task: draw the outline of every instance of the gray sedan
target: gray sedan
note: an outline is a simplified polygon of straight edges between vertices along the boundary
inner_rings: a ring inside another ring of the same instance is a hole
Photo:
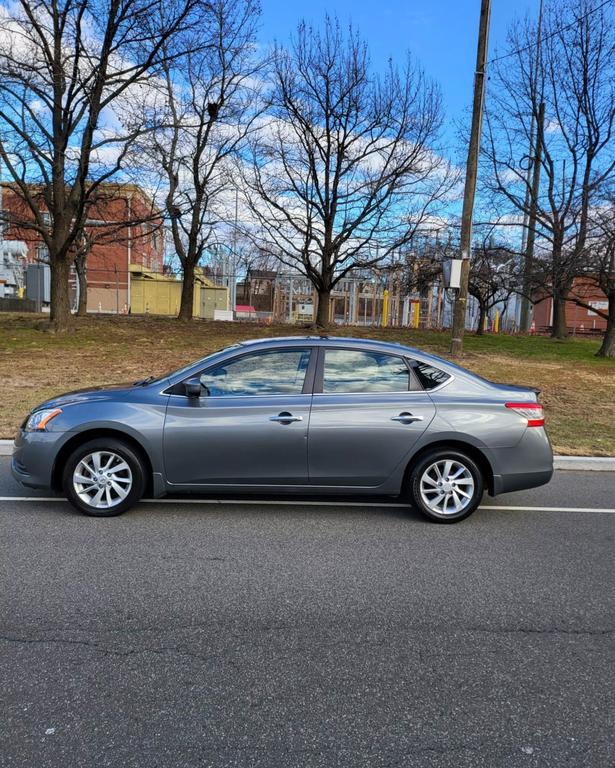
[[[405,346],[365,340],[327,337],[295,337],[243,342],[213,354],[161,378],[149,378],[126,387],[109,387],[66,394],[41,404],[30,413],[16,437],[12,465],[13,474],[25,486],[61,490],[77,508],[88,515],[113,516],[128,510],[145,494],[158,497],[170,492],[317,494],[401,496],[431,520],[448,523],[465,519],[477,508],[486,489],[490,495],[543,485],[552,477],[552,452],[544,426],[544,415],[535,389],[489,382],[445,360]]]

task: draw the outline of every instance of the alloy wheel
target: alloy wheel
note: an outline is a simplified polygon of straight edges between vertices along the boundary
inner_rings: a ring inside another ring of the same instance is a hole
[[[126,460],[120,455],[112,451],[99,450],[89,453],[79,460],[73,472],[73,487],[78,497],[88,506],[98,509],[108,509],[118,505],[127,497],[131,490],[133,482],[132,472]]]
[[[456,515],[462,512],[470,503],[474,495],[475,485],[473,477],[469,469],[460,461],[449,459],[443,459],[435,462],[427,467],[420,478],[420,494],[425,505],[433,512],[439,515]]]

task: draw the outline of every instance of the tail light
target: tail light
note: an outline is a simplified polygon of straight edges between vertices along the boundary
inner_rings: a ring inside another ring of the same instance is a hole
[[[509,403],[505,403],[505,407],[513,410],[520,415],[527,419],[527,427],[539,427],[544,426],[545,422],[544,415],[544,410],[542,405],[538,403],[518,403],[513,402]]]

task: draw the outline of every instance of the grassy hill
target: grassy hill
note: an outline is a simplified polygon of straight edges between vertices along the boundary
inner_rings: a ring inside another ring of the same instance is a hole
[[[86,386],[126,382],[171,370],[241,339],[309,333],[295,326],[283,325],[261,326],[252,324],[196,321],[184,324],[170,318],[92,316],[76,322],[73,332],[59,337],[46,332],[40,318],[29,315],[0,314],[0,374],[2,402],[0,409],[0,438],[10,438],[31,407],[53,395]],[[615,361],[595,357],[599,341],[577,338],[561,341],[538,337],[467,334],[463,365],[492,380],[540,387],[546,411],[548,429],[556,452],[564,454],[615,456]],[[415,346],[446,357],[450,339],[449,333],[390,328],[343,327],[335,329],[335,335],[383,339]]]

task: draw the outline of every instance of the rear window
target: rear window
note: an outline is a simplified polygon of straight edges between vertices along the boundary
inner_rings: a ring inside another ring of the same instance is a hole
[[[433,366],[423,362],[416,361],[412,368],[424,389],[429,390],[434,388],[443,384],[451,378],[451,376],[443,371]]]

